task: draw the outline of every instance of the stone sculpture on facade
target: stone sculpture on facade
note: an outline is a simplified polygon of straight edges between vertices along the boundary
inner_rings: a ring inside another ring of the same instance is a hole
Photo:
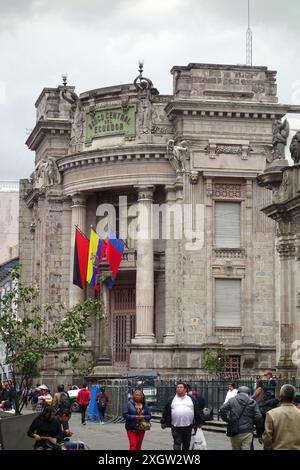
[[[289,124],[286,118],[283,123],[279,120],[275,121],[273,128],[273,137],[272,141],[273,147],[273,160],[280,159],[285,159],[285,147],[287,143],[287,139],[289,135]]]
[[[170,162],[172,166],[175,170],[177,174],[184,173],[187,171],[186,168],[186,157],[188,152],[187,141],[182,141],[181,140],[180,145],[175,145],[175,141],[171,138],[168,142],[167,147],[167,154]]]
[[[55,157],[48,157],[47,165],[46,165],[44,170],[46,175],[47,184],[48,186],[57,185],[61,183],[61,175],[58,169]]]
[[[143,77],[143,63],[141,60],[139,63],[139,75],[135,78],[134,83],[135,88],[138,92],[139,100],[140,100],[139,107],[139,126],[141,134],[146,134],[151,133],[152,123],[152,95],[158,93],[153,86],[152,82],[149,78]]]
[[[35,169],[34,176],[34,185],[36,189],[40,189],[44,188],[61,183],[61,176],[59,171],[57,165],[55,157],[48,157],[47,159],[43,158],[37,165]]]
[[[291,156],[295,164],[296,163],[300,163],[300,131],[296,131],[298,132],[294,135],[290,145],[290,150]]]
[[[62,91],[62,96],[64,100],[71,104],[71,111],[73,123],[72,127],[71,136],[71,144],[75,145],[82,143],[83,127],[84,119],[81,101],[77,94],[71,90],[70,90],[65,87]]]

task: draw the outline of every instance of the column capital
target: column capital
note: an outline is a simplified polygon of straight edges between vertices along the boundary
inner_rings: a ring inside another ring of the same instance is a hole
[[[77,206],[82,206],[86,207],[86,204],[87,196],[85,193],[79,192],[71,195],[72,205],[72,207]]]
[[[279,241],[276,246],[277,252],[278,252],[281,259],[283,259],[294,258],[296,254],[296,250],[295,237],[282,237]]]
[[[147,201],[147,200],[152,202],[153,200],[153,195],[155,188],[155,186],[151,185],[138,185],[133,187],[138,191],[138,202],[143,201]]]

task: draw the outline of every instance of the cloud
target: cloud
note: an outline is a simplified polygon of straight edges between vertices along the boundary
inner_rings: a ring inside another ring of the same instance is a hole
[[[1,98],[5,89],[5,103],[0,105],[0,121],[1,137],[0,160],[7,162],[2,167],[0,179],[26,177],[32,172],[33,156],[25,147],[26,129],[34,127],[35,115],[34,103],[44,87],[56,87],[61,81],[61,73],[68,72],[68,83],[75,85],[77,93],[100,87],[132,82],[138,73],[138,59],[145,59],[145,75],[149,77],[161,93],[172,94],[172,78],[169,72],[173,65],[185,65],[192,62],[227,63],[245,63],[245,36],[247,24],[247,0],[91,0],[87,1],[79,0],[14,0],[6,1],[0,0],[1,13],[0,22],[0,70]],[[298,59],[298,1],[289,0],[288,5],[270,0],[252,0],[253,57],[255,65],[265,65],[278,71],[278,89],[280,101],[293,102],[297,95],[297,84],[300,79],[300,63]]]

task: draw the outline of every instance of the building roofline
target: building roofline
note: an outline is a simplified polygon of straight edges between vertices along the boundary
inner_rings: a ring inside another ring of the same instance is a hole
[[[252,70],[267,71],[271,73],[277,74],[277,71],[271,70],[269,70],[267,66],[251,66],[240,64],[235,64],[237,65],[231,64],[219,64],[197,63],[190,63],[186,66],[178,66],[176,65],[172,67],[171,72],[172,73],[175,71],[180,70],[203,69],[214,69],[218,68],[226,70],[245,70],[249,71]]]

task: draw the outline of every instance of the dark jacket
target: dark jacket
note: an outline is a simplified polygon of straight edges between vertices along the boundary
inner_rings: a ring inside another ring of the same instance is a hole
[[[258,402],[258,405],[263,418],[263,423],[265,423],[266,416],[267,412],[279,406],[280,402],[278,399],[271,397],[273,398],[270,398],[266,397],[266,398]]]
[[[136,409],[134,400],[130,399],[125,406],[123,416],[125,420],[125,429],[128,430],[138,430],[138,425],[140,422],[140,420],[137,420],[136,417],[138,414]],[[145,403],[143,406],[144,415],[143,413],[144,419],[149,422],[152,418],[150,411],[147,405]]]
[[[41,436],[45,436],[49,437],[58,438],[61,432],[61,426],[56,417],[52,417],[50,420],[46,420],[43,416],[38,416],[32,423],[28,431],[27,435],[33,439],[34,434],[37,434]],[[34,447],[47,447],[47,444],[45,440],[35,441]]]
[[[160,420],[161,424],[165,425],[165,427],[171,427],[172,425],[171,407],[173,399],[174,399],[175,395],[174,396],[170,398],[165,407],[163,413],[162,419]],[[194,397],[189,395],[193,403],[194,407],[194,420],[193,425],[200,425],[203,421],[202,414],[199,405]]]
[[[238,434],[245,433],[253,433],[255,423],[256,427],[257,436],[261,438],[263,431],[263,419],[257,403],[245,393],[239,393],[235,396],[222,405],[220,409],[220,414],[223,421],[227,422],[233,421],[239,418],[238,423]]]

